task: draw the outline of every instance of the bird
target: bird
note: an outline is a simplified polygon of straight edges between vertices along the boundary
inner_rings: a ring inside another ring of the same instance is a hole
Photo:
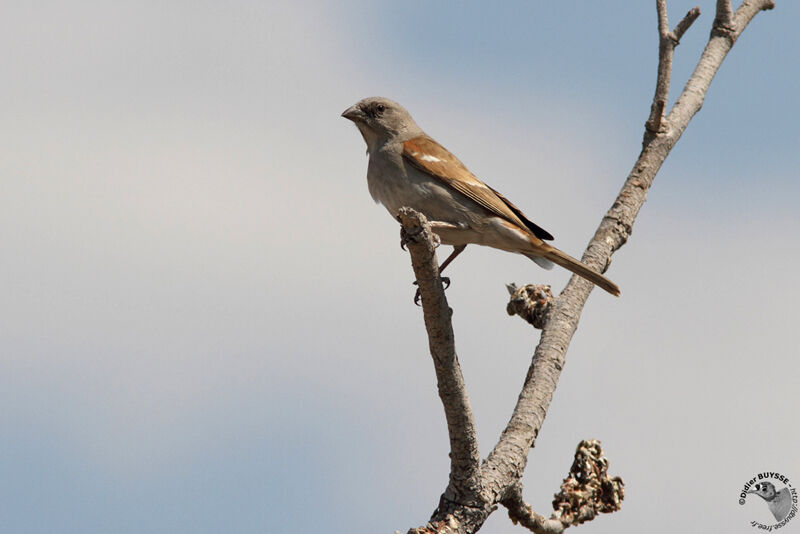
[[[343,111],[342,116],[355,124],[365,141],[369,158],[367,174],[368,189],[373,199],[384,206],[395,219],[401,207],[409,207],[425,215],[442,244],[454,246],[453,253],[441,264],[440,273],[470,244],[482,245],[526,256],[545,269],[551,269],[554,263],[591,282],[613,295],[620,296],[619,287],[609,279],[545,241],[553,240],[553,236],[528,218],[519,208],[500,193],[480,180],[455,156],[422,130],[404,107],[388,98],[369,96]]]
[[[769,482],[761,482],[756,484],[746,493],[751,493],[761,496],[767,503],[769,508],[778,523],[787,517],[791,509],[792,503],[792,499],[789,488],[785,487],[777,492],[773,483]]]

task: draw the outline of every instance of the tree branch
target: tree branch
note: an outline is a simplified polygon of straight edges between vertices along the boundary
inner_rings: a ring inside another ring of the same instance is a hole
[[[731,0],[717,0],[716,5],[716,14],[714,24],[714,26],[717,26],[733,30],[733,13]]]
[[[775,5],[772,0],[745,0],[735,12],[732,19],[732,26],[736,29],[731,31],[717,31],[713,30],[710,38],[693,73],[687,82],[682,93],[671,110],[668,119],[675,129],[670,136],[671,143],[665,148],[670,149],[680,137],[691,119],[701,108],[708,88],[714,76],[738,37],[744,30],[749,23],[760,11],[773,9]]]
[[[451,441],[451,469],[450,482],[430,523],[422,528],[409,531],[465,534],[477,531],[498,503],[506,504],[512,517],[540,533],[549,532],[556,525],[531,511],[522,499],[520,481],[526,465],[528,452],[534,446],[565,362],[565,355],[593,285],[574,275],[559,296],[541,306],[542,333],[513,413],[498,442],[478,471],[478,454],[473,420],[455,353],[450,315],[435,262],[433,237],[423,216],[404,208],[400,216],[407,238],[423,302],[423,310]],[[614,202],[601,221],[582,258],[585,264],[604,273],[608,267],[613,253],[625,244],[655,176],[669,153],[701,106],[713,77],[738,37],[757,13],[774,7],[773,0],[745,0],[729,18],[730,2],[718,1],[716,19],[708,42],[695,70],[666,118],[662,116],[667,102],[672,49],[699,14],[696,9],[689,12],[671,34],[664,35],[668,26],[665,1],[657,0],[659,19],[659,74],[656,92],[641,152]],[[577,524],[594,516],[593,511],[612,511],[618,508],[622,495],[621,479],[609,479],[595,491],[581,485],[586,479],[581,474],[566,488],[562,485],[563,499],[555,503],[559,510],[553,518],[562,524]],[[581,505],[580,494],[588,502],[595,495],[599,507],[595,510]],[[589,441],[587,458],[599,456]],[[535,303],[526,312],[533,318]],[[574,510],[571,503],[579,504]]]
[[[673,32],[670,32],[667,14],[666,0],[656,0],[658,17],[659,49],[659,58],[656,88],[650,115],[645,124],[646,131],[655,134],[661,129],[668,97],[672,67],[674,49],[679,43],[680,39],[685,32],[700,15],[699,7],[692,8],[678,24]]]
[[[569,526],[576,525],[592,520],[600,513],[610,513],[619,510],[624,496],[624,483],[620,477],[609,478],[607,470],[608,462],[604,456],[599,440],[584,440],[578,444],[572,466],[569,473],[562,483],[560,492],[556,494],[553,503],[554,512],[549,520],[534,512],[522,497],[522,486],[519,481],[513,484],[501,503],[508,508],[510,517],[514,523],[519,523],[537,534],[559,534]]]
[[[474,421],[456,352],[451,319],[452,311],[448,305],[442,284],[435,252],[437,243],[426,218],[421,214],[409,208],[402,208],[397,216],[402,226],[401,236],[403,244],[408,246],[422,301],[423,315],[436,374],[439,394],[443,404],[449,433],[451,465],[449,486],[442,496],[440,507],[449,503],[463,505],[473,505],[478,497],[480,485],[479,472],[480,458]]]
[[[701,14],[699,6],[688,11],[684,17],[673,30],[673,39],[676,47],[678,45],[683,35],[700,15]]]
[[[566,527],[562,522],[556,519],[549,519],[536,513],[524,500],[522,494],[522,484],[519,482],[509,488],[507,495],[500,503],[507,508],[509,517],[515,524],[520,524],[533,532],[537,534],[561,534]]]
[[[579,322],[580,316],[593,285],[579,277],[573,276],[561,294],[554,300],[515,409],[497,444],[482,466],[485,498],[502,498],[504,491],[522,477],[527,461],[527,453],[534,445],[565,362],[566,351]],[[624,245],[631,233],[635,219],[644,202],[648,191],[657,173],[670,151],[700,106],[713,77],[735,41],[717,36],[712,36],[692,76],[668,116],[669,130],[661,129],[656,133],[644,136],[651,139],[644,146],[614,203],[605,215],[582,257],[584,263],[603,272],[609,267],[613,253]],[[772,0],[746,0],[734,15],[735,37],[739,36],[759,10],[772,8]]]

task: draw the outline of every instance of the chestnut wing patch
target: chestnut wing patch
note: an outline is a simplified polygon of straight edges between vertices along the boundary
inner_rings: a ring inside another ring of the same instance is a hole
[[[527,228],[538,238],[548,240],[554,239],[550,234],[527,219],[519,209],[499,193],[482,182],[469,171],[460,160],[430,137],[420,136],[403,143],[403,157],[411,164],[420,170],[440,180],[445,184],[468,197],[492,213],[516,225]]]

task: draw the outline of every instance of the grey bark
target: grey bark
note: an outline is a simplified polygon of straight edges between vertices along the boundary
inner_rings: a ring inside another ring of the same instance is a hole
[[[408,247],[412,261],[412,265],[422,299],[424,321],[429,340],[429,347],[433,360],[440,398],[443,404],[449,433],[451,466],[449,484],[441,499],[439,509],[452,513],[463,519],[463,515],[474,507],[480,508],[482,504],[478,498],[480,483],[480,458],[474,421],[456,352],[451,319],[452,311],[448,306],[441,280],[435,252],[436,244],[430,226],[422,215],[408,208],[401,208],[398,218],[402,226],[401,239],[403,245]],[[453,503],[457,503],[465,511],[461,511]]]
[[[450,315],[433,252],[435,244],[424,218],[412,210],[405,210],[400,218],[407,235],[411,235],[409,247],[422,298],[423,310],[451,441],[451,468],[450,481],[429,524],[408,533],[475,533],[498,504],[506,505],[512,518],[534,532],[554,534],[592,517],[579,514],[567,520],[558,511],[547,519],[533,511],[522,499],[521,479],[527,462],[528,451],[534,446],[565,362],[566,353],[593,285],[574,275],[563,291],[549,303],[540,339],[515,409],[496,446],[480,466],[474,424],[455,351]],[[603,272],[608,268],[613,253],[624,245],[631,233],[635,219],[658,170],[694,115],[700,110],[712,79],[739,36],[757,13],[774,7],[773,0],[745,0],[734,13],[730,0],[717,0],[716,12],[709,40],[695,69],[669,113],[664,115],[669,90],[672,54],[682,35],[699,15],[699,8],[692,9],[672,32],[668,31],[665,0],[656,0],[659,35],[659,65],[655,96],[644,134],[642,150],[615,201],[602,220],[582,257],[584,263]],[[613,511],[613,506],[604,509],[597,494],[587,492],[585,503],[575,503],[579,510]],[[619,481],[617,499],[623,498]],[[606,463],[601,450],[599,464]],[[614,478],[604,482],[613,486]]]

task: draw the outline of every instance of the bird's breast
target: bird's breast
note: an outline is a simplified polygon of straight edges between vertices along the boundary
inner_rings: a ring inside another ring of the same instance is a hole
[[[369,192],[374,200],[384,205],[392,215],[396,216],[400,208],[409,207],[423,213],[429,220],[445,222],[464,227],[475,227],[481,224],[481,208],[473,201],[449,187],[439,179],[419,170],[406,162],[401,158],[371,158],[367,175]]]

